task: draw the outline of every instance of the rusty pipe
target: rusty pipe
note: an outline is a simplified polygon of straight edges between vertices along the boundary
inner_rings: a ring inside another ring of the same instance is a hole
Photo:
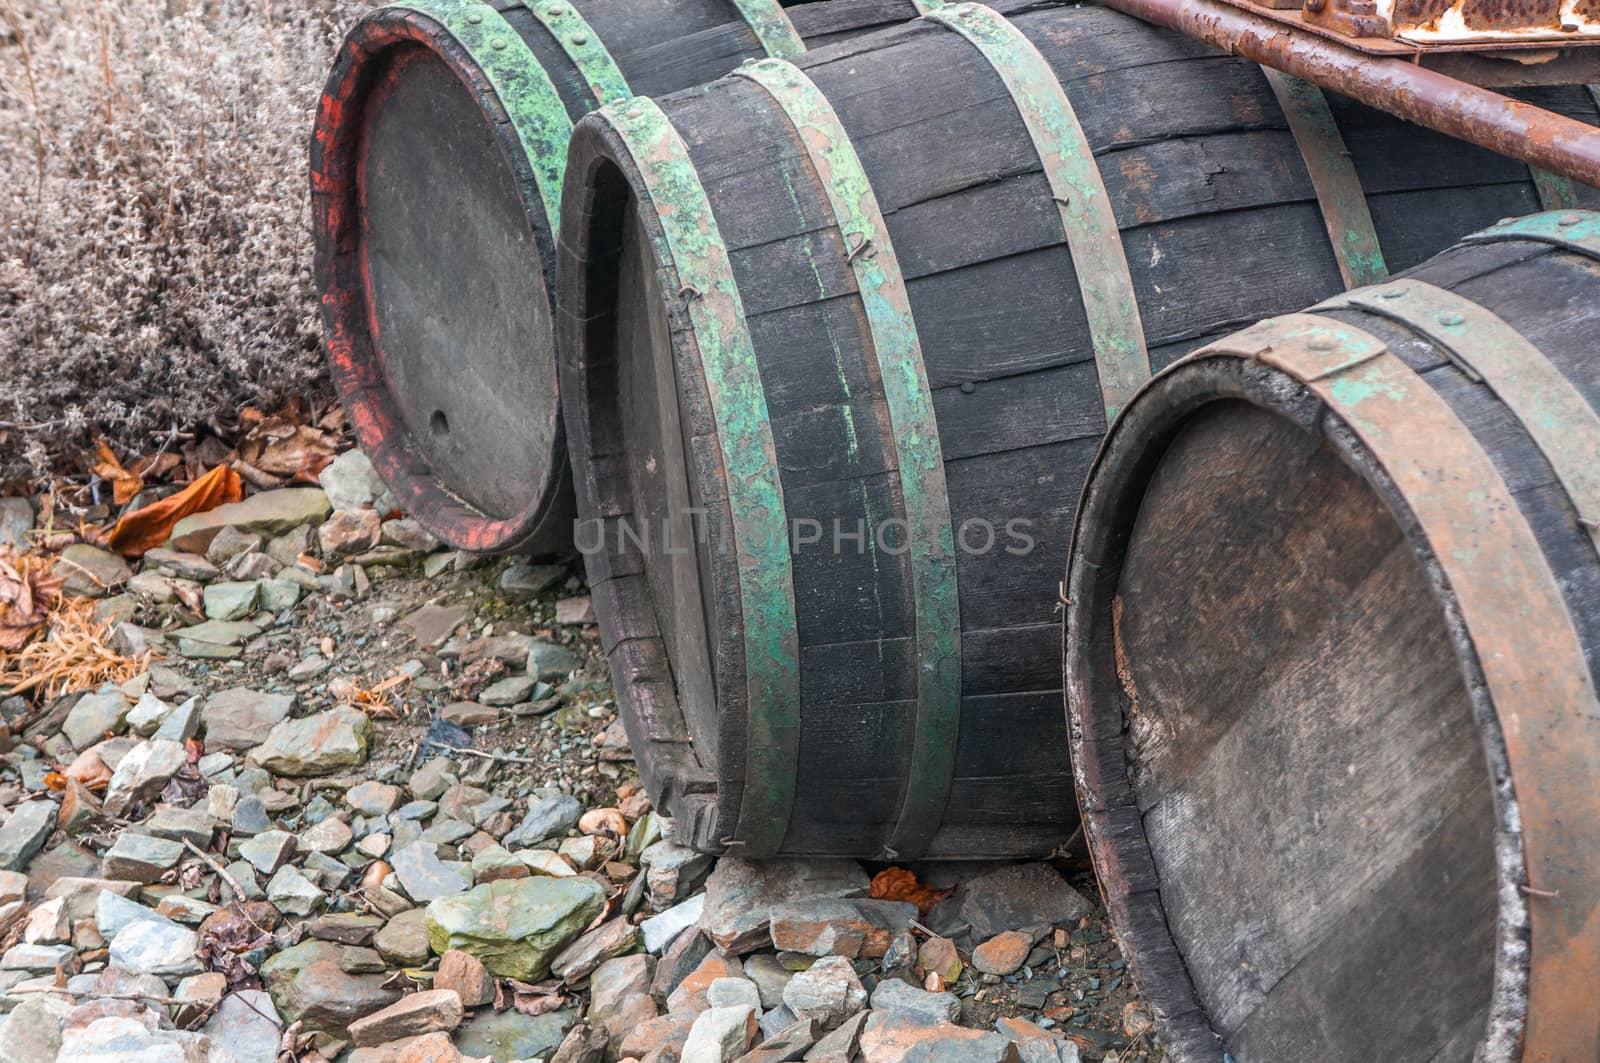
[[[1297,32],[1281,23],[1215,0],[1100,0],[1108,6],[1329,89],[1428,128],[1595,187],[1600,187],[1600,129],[1448,76],[1403,59],[1374,57],[1308,31]]]

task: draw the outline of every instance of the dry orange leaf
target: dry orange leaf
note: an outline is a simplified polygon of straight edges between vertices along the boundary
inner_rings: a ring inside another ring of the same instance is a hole
[[[924,916],[936,905],[954,892],[950,889],[938,890],[921,885],[913,872],[904,868],[889,868],[877,874],[871,881],[869,895],[873,899],[909,902],[915,904]]]
[[[167,541],[174,525],[183,518],[228,503],[239,501],[243,496],[242,484],[237,473],[223,465],[218,465],[177,493],[124,516],[112,531],[109,542],[110,548],[127,556],[137,557]]]
[[[54,576],[46,558],[32,554],[18,556],[8,547],[0,547],[0,652],[17,652],[28,644],[46,621],[59,596],[64,577]]]
[[[104,440],[96,442],[96,461],[89,471],[112,485],[114,500],[118,506],[126,505],[144,488],[144,481],[142,477],[129,471],[124,467]]]

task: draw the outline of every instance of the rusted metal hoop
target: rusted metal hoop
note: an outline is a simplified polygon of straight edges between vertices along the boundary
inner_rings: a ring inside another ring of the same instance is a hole
[[[799,749],[799,651],[788,524],[765,396],[737,282],[708,198],[680,136],[654,101],[640,97],[595,112],[620,138],[635,163],[663,235],[653,243],[656,256],[673,274],[668,290],[686,292],[686,310],[711,405],[726,482],[737,566],[748,711],[745,754],[745,784],[735,837],[742,843],[741,855],[759,858],[778,852],[793,808]]]
[[[1374,336],[1320,315],[1298,314],[1268,321],[1190,356],[1230,355],[1257,360],[1289,375],[1312,390],[1372,454],[1405,501],[1441,571],[1468,635],[1505,743],[1516,805],[1509,822],[1520,824],[1530,942],[1527,967],[1528,1017],[1521,1057],[1531,1063],[1600,1058],[1600,1014],[1574,1025],[1573,993],[1591,993],[1600,980],[1600,819],[1576,813],[1600,769],[1600,707],[1582,646],[1560,590],[1536,538],[1488,455],[1434,390]]]
[[[1349,288],[1377,283],[1389,275],[1361,182],[1323,91],[1315,85],[1265,66],[1261,68],[1287,121],[1304,164],[1307,168],[1344,285]]]
[[[1065,92],[1045,58],[1021,30],[994,10],[976,3],[957,3],[932,11],[925,16],[954,30],[979,49],[1001,78],[1030,134],[1055,199],[1075,268],[1096,359],[1105,414],[1108,425],[1151,373],[1137,298],[1110,199],[1086,137]]]
[[[767,55],[776,58],[791,58],[804,52],[807,48],[778,0],[731,0],[742,19],[756,35]]]
[[[1550,245],[1600,260],[1600,211],[1549,212],[1509,219],[1489,228],[1463,238],[1462,242],[1470,244],[1521,240]]]
[[[871,182],[835,110],[814,83],[790,62],[768,59],[743,65],[735,74],[761,86],[783,111],[796,132],[833,212],[863,306],[888,413],[889,444],[895,456],[907,527],[906,549],[912,575],[916,646],[916,719],[914,741],[897,820],[885,842],[885,855],[905,860],[925,853],[943,817],[953,781],[961,708],[961,643],[955,548],[942,451],[927,374],[902,270]]]
[[[592,94],[600,105],[623,101],[634,95],[606,46],[579,11],[567,0],[536,0],[528,5],[529,9],[565,53],[589,85]]]
[[[1581,519],[1600,520],[1600,418],[1577,390],[1537,347],[1486,308],[1451,292],[1420,281],[1403,279],[1385,285],[1354,292],[1313,307],[1313,311],[1350,305],[1399,322],[1451,353],[1453,360],[1478,377],[1510,409],[1551,466]],[[1600,559],[1600,525],[1584,527]]]

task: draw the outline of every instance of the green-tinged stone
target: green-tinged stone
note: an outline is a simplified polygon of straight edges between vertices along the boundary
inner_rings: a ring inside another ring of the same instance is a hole
[[[586,878],[537,877],[496,881],[433,902],[427,908],[426,923],[430,947],[439,955],[453,948],[468,952],[481,960],[492,974],[532,982],[545,977],[553,956],[582,932],[604,906],[605,891],[598,883]]]
[[[249,760],[276,774],[296,777],[322,775],[365,762],[373,733],[371,721],[362,711],[351,708],[337,708],[302,719],[286,719],[274,726],[264,742],[249,754]]]

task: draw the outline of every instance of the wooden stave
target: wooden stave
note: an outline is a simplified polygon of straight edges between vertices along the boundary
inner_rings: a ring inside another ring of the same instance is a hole
[[[1522,838],[1565,837],[1571,818],[1548,807],[1547,788],[1579,800],[1543,776],[1563,776],[1556,755],[1544,770],[1535,751],[1522,750],[1521,773],[1484,675],[1491,644],[1475,642],[1451,583],[1452,562],[1440,564],[1412,511],[1413,502],[1336,413],[1274,367],[1224,352],[1249,348],[1248,333],[1221,341],[1154,380],[1108,439],[1085,489],[1066,577],[1070,603],[1063,629],[1064,663],[1075,766],[1086,831],[1112,921],[1161,1025],[1168,1054],[1177,1061],[1221,1060],[1226,1046],[1243,1063],[1252,1057],[1222,1043],[1171,930],[1161,893],[1162,879],[1129,780],[1121,720],[1126,702],[1113,671],[1111,607],[1130,530],[1156,462],[1184,425],[1221,401],[1239,401],[1291,422],[1335,452],[1380,501],[1427,570],[1481,733],[1481,769],[1495,798],[1497,836],[1483,840],[1493,855],[1499,910],[1492,954],[1493,984],[1485,999],[1486,1022],[1440,1043],[1404,1046],[1423,1055],[1398,1054],[1390,1030],[1367,1031],[1352,1015],[1335,1012],[1325,1018],[1348,1033],[1350,1043],[1316,1045],[1319,1058],[1370,1058],[1363,1036],[1385,1045],[1385,1058],[1481,1058],[1492,1061],[1586,1058],[1600,1041],[1594,1000],[1595,934],[1570,907],[1592,903],[1592,887],[1568,888],[1566,901],[1538,888]],[[1589,700],[1600,669],[1597,545],[1586,514],[1539,453],[1538,434],[1495,393],[1495,382],[1473,382],[1426,332],[1358,305],[1314,306],[1315,319],[1360,330],[1385,345],[1485,453],[1549,574],[1550,608],[1524,618],[1530,628],[1573,626],[1567,652]],[[1467,240],[1403,276],[1470,296],[1528,336],[1594,412],[1600,410],[1600,380],[1578,337],[1597,315],[1592,289],[1600,266],[1600,240],[1580,253],[1496,229]],[[1389,281],[1364,290],[1374,306],[1401,286]],[[1595,225],[1594,212],[1557,213],[1543,218]],[[1579,751],[1595,746],[1595,736],[1581,729],[1574,735]],[[1568,845],[1564,852],[1593,852],[1590,846]],[[1423,1006],[1407,1000],[1401,1006],[1407,1015]],[[1591,426],[1579,438],[1600,442]],[[1543,313],[1566,305],[1569,315]]]
[[[708,144],[716,138],[699,127],[703,125],[710,129],[715,125],[717,106],[713,100],[717,93],[732,92],[720,83],[701,91],[667,99],[662,103],[690,140],[691,153],[702,152],[697,162],[702,163],[702,178],[709,185],[726,178],[733,168],[731,151]],[[695,835],[696,844],[716,849],[729,839],[740,840],[728,829],[736,816],[737,800],[728,798],[726,792],[719,809],[717,800],[706,796],[705,787],[721,784],[723,791],[736,793],[740,784],[736,770],[723,770],[719,781],[715,778],[717,765],[713,764],[710,771],[703,764],[695,782],[699,795],[694,816],[685,813],[685,818],[708,823],[705,835]],[[584,342],[582,334],[591,313],[579,283],[563,290],[564,305],[561,326],[563,337],[563,373],[581,373],[582,355],[572,353],[581,350]],[[604,163],[617,161],[617,156],[626,154],[626,147],[614,140],[608,141],[604,132],[593,122],[579,130],[580,145],[574,149],[574,158],[586,165],[598,167]],[[846,65],[867,57],[880,48],[888,49],[885,37],[839,47],[800,61],[799,65],[821,82],[822,77],[817,68],[831,62]],[[616,589],[604,586],[614,571],[635,571],[641,563],[636,555],[625,558],[601,559],[590,558],[592,579],[602,588],[596,602],[605,602],[600,608],[603,633],[609,625],[606,612],[622,607],[609,597]],[[1035,854],[1048,850],[1051,843],[1041,830],[1023,843],[1012,842],[1011,847],[985,851],[969,837],[941,851],[953,855],[1012,855]],[[719,212],[719,220],[730,227],[729,243],[736,261],[742,255],[753,254],[748,248],[759,246],[765,238],[773,237],[748,226],[741,230],[737,211],[723,203],[727,209]],[[870,843],[871,831],[862,836],[858,831],[832,843],[789,844],[785,851],[816,852],[848,852],[884,856],[884,849],[874,851]],[[584,235],[569,228],[563,235],[563,277],[579,277],[586,269]],[[760,125],[746,115],[741,117],[743,138],[739,139],[741,159],[758,158],[777,150],[760,140]],[[789,237],[790,244],[804,245],[807,253],[818,253],[819,258],[829,254],[834,262],[844,256],[822,239],[814,240],[809,237]],[[738,657],[737,649],[724,645],[718,659],[730,672],[718,686],[725,691],[730,685],[737,686],[740,676],[736,664],[729,664]],[[1161,365],[1172,356],[1173,348],[1186,349],[1194,342],[1192,337],[1178,339],[1152,353],[1152,360]],[[753,311],[755,316],[782,305],[771,303],[771,285],[752,284],[745,287],[757,303],[764,298],[772,305]],[[1397,216],[1403,213],[1396,203],[1389,202],[1387,211],[1380,211],[1380,227],[1393,235]],[[723,739],[738,742],[737,718],[741,710],[724,713],[723,722],[730,726]],[[616,621],[617,631],[606,636],[606,649],[610,652],[623,641],[621,631],[633,631],[627,624]],[[847,788],[845,796],[836,799],[842,811],[869,796]],[[1050,7],[1046,5],[1020,4],[1000,5],[1006,12],[1019,13]],[[918,26],[894,32],[895,41],[902,42],[928,29]],[[569,196],[585,196],[582,179],[569,178]],[[649,753],[641,754],[641,763],[646,765],[646,777],[655,776],[652,785],[660,786],[663,772],[653,772],[648,768]],[[635,750],[650,749],[650,735],[635,734]],[[982,668],[983,658],[975,654],[967,656],[964,662],[969,669]],[[1416,257],[1416,246],[1403,246],[1400,261]],[[748,92],[738,104],[729,103],[724,109],[731,113],[748,104]],[[627,682],[619,682],[619,698],[625,702]],[[769,122],[781,121],[782,115],[772,111],[766,117]],[[1397,243],[1415,245],[1415,239],[1403,235]],[[569,408],[569,424],[581,421],[584,415],[573,415]],[[1441,246],[1456,234],[1437,237],[1437,246]],[[811,228],[826,235],[827,225],[818,223]],[[1035,655],[1038,660],[1048,659],[1049,650],[1042,650]],[[595,484],[580,485],[580,491],[598,490]],[[891,677],[892,688],[903,691],[905,687]],[[929,68],[945,69],[940,63],[928,63]],[[700,144],[694,138],[705,136],[707,144]],[[911,282],[914,290],[919,277],[913,275]],[[1038,625],[1042,630],[1049,630],[1050,625],[1046,623]],[[591,209],[595,203],[591,195],[587,201]],[[853,825],[841,831],[841,836],[853,829]],[[891,665],[898,663],[902,658],[891,658]],[[681,361],[680,368],[689,366],[688,361]],[[848,820],[846,811],[838,820]],[[1532,205],[1531,199],[1517,200]],[[1070,821],[1070,810],[1063,816]],[[835,269],[831,261],[825,268]],[[918,252],[913,250],[909,255],[914,258]],[[1088,454],[1079,459],[1086,463]],[[1011,733],[1024,733],[1022,728]],[[903,242],[896,236],[896,245]],[[810,327],[819,327],[814,320]],[[809,670],[802,666],[802,675]]]

